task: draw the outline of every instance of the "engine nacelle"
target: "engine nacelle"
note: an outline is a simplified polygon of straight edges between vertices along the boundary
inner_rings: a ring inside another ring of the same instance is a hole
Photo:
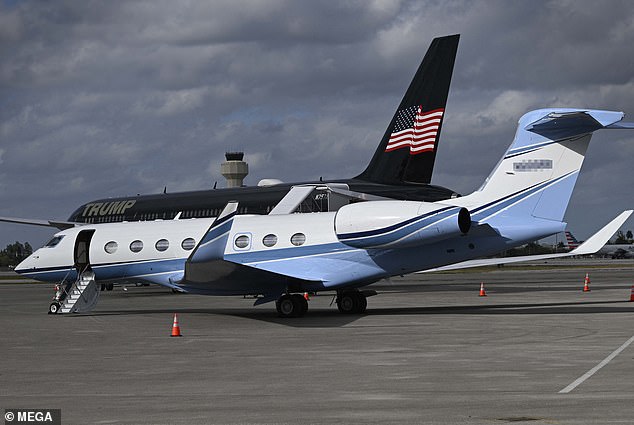
[[[335,231],[338,238],[342,243],[358,248],[393,248],[427,244],[467,233],[471,225],[471,219],[470,214],[466,208],[434,203],[403,201],[374,201],[347,205],[339,209],[335,218]]]

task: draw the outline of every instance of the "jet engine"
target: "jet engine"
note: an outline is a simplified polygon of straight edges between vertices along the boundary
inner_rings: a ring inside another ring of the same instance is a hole
[[[409,201],[378,201],[369,203],[362,202],[345,206],[339,209],[335,218],[335,230],[338,240],[347,245],[362,249],[392,247],[396,248],[433,243],[445,239],[467,233],[471,225],[471,217],[469,212],[466,208],[438,203],[415,202]]]

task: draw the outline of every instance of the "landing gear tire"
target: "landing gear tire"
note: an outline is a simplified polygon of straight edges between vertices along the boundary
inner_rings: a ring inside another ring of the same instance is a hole
[[[346,314],[361,314],[365,312],[367,308],[367,298],[363,294],[358,291],[347,291],[338,295],[336,302],[338,308],[341,313]]]
[[[107,291],[112,291],[114,287],[114,284],[113,283],[109,283],[105,285]]]
[[[286,318],[295,317],[301,317],[307,312],[308,308],[308,304],[306,300],[300,294],[296,294],[290,295],[286,294],[279,298],[276,302],[276,308],[278,313],[280,317]]]
[[[292,297],[294,301],[295,302],[299,305],[299,309],[298,314],[296,317],[302,317],[307,313],[308,309],[308,302],[304,297],[303,295],[299,294],[294,294],[290,297]]]
[[[104,291],[106,289],[106,285],[105,284],[101,284],[100,287],[100,291]]]
[[[366,296],[361,293],[359,293],[359,308],[358,312],[359,314],[363,314],[366,312],[367,308],[367,300]]]
[[[48,314],[55,314],[59,311],[60,307],[60,304],[56,302],[52,302],[49,307]]]

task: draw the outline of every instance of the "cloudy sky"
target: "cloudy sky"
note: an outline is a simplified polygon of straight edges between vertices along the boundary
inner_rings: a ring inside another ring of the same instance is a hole
[[[186,1],[0,1],[0,216],[65,219],[82,203],[97,198],[143,193],[202,189],[224,184],[219,168],[225,150],[244,150],[251,169],[246,184],[255,184],[264,177],[287,181],[354,176],[364,169],[431,40],[437,36],[461,33],[461,37],[433,181],[466,195],[479,186],[512,140],[518,117],[529,110],[544,107],[590,107],[625,111],[634,122],[634,9],[630,1],[382,1],[300,2],[295,0],[190,2]],[[604,131],[595,135],[566,216],[570,229],[583,239],[624,209],[634,207],[634,132]],[[0,223],[0,247],[19,239],[39,246],[52,234],[52,230]]]

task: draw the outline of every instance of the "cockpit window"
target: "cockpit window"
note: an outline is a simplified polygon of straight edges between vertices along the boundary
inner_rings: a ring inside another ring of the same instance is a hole
[[[60,235],[62,236],[56,236],[51,239],[45,246],[45,247],[50,248],[52,248],[58,245],[60,241],[64,238],[64,235]]]

